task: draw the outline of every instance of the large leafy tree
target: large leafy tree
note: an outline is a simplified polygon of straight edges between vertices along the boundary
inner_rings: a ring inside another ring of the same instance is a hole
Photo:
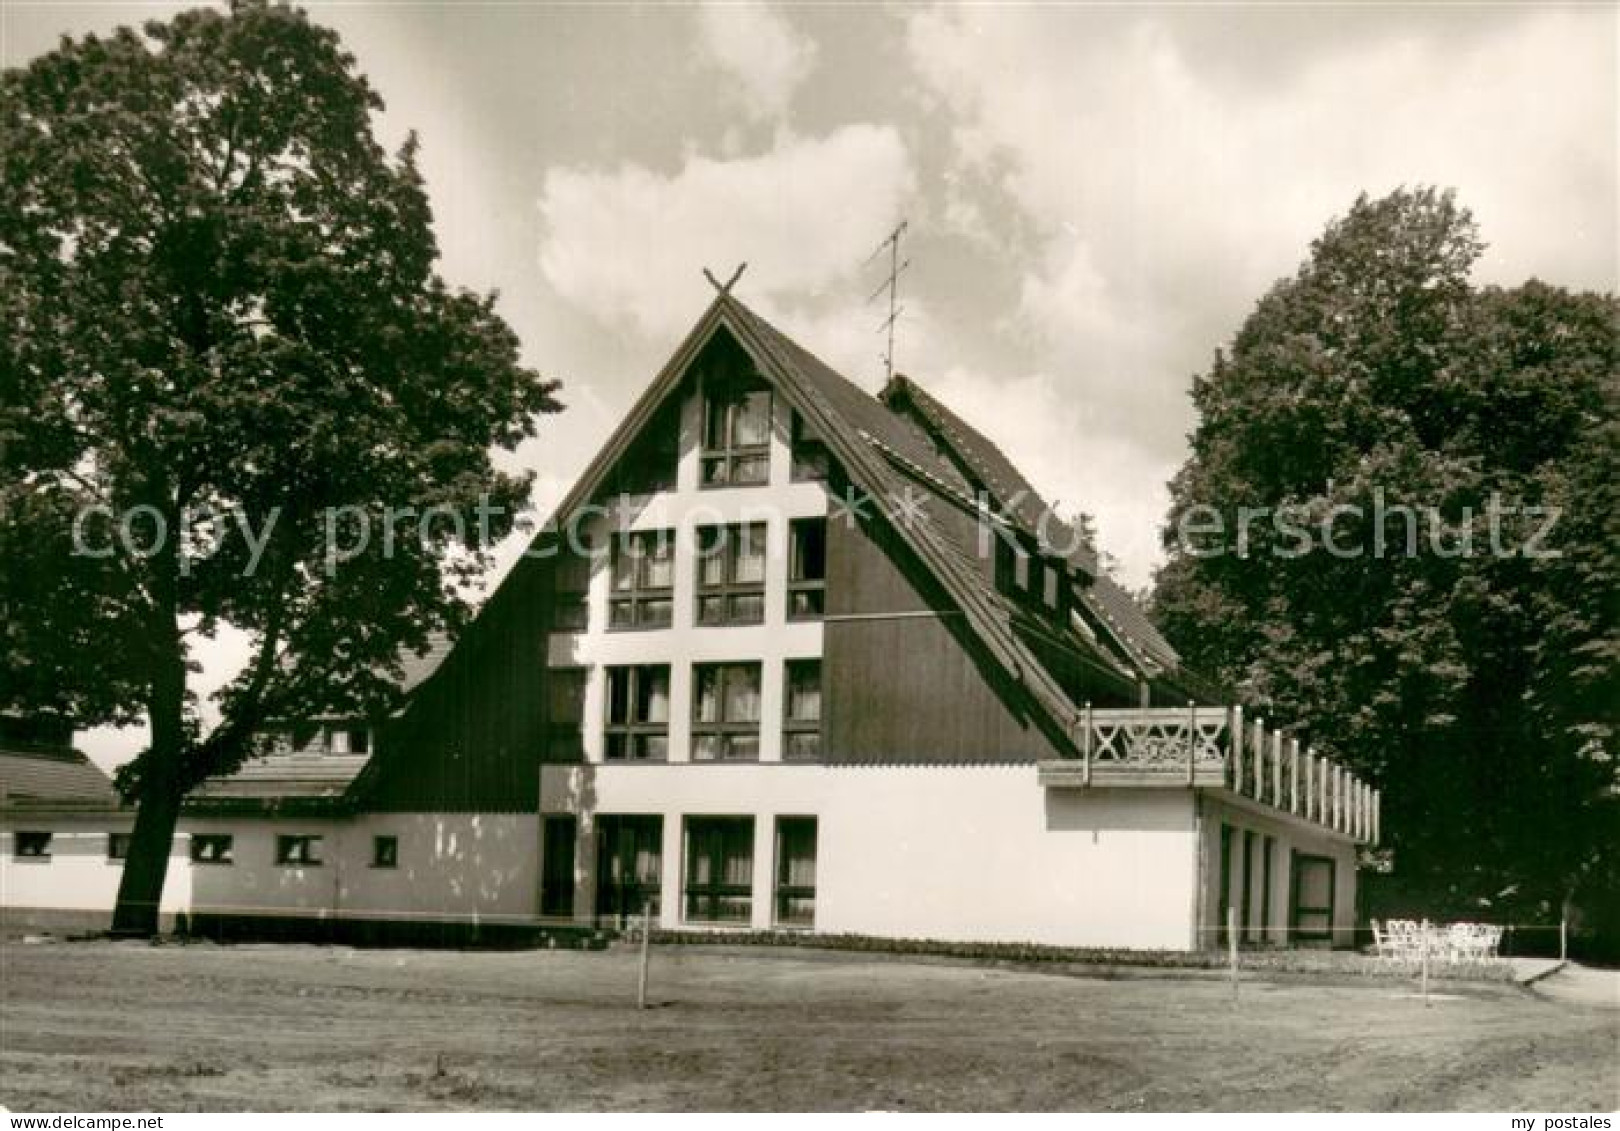
[[[1617,303],[1532,282],[1511,290],[1474,288],[1468,275],[1482,248],[1473,221],[1448,193],[1418,188],[1358,202],[1314,243],[1307,262],[1268,292],[1192,393],[1200,416],[1189,460],[1176,477],[1155,609],[1169,636],[1197,664],[1344,757],[1381,786],[1401,897],[1437,912],[1479,908],[1484,901],[1515,914],[1556,903],[1613,866],[1620,567],[1616,520]],[[1236,539],[1245,506],[1283,512],[1285,524],[1251,513],[1242,553]]]
[[[4,75],[0,111],[0,530],[0,650],[5,651],[0,710],[56,713],[80,724],[148,722],[151,744],[119,777],[139,806],[114,925],[136,933],[154,930],[169,847],[184,794],[206,776],[230,770],[255,751],[268,722],[321,710],[386,711],[401,652],[466,619],[461,593],[528,497],[529,478],[497,471],[490,454],[533,434],[537,414],[556,410],[555,386],[518,362],[518,343],[488,297],[449,288],[434,271],[437,252],[413,139],[391,156],[372,138],[372,116],[383,105],[334,35],[293,8],[243,0],[228,12],[204,11],[72,42]],[[221,723],[205,733],[190,682],[195,644],[225,623],[251,634],[252,658],[219,697]]]

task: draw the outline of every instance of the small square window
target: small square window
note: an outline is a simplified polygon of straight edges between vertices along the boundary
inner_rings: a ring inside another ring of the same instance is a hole
[[[53,834],[47,831],[19,831],[14,834],[14,856],[20,859],[50,859]]]
[[[378,835],[373,837],[373,844],[372,867],[377,868],[396,868],[398,864],[398,837],[394,835]]]
[[[107,856],[108,860],[117,861],[127,860],[132,840],[132,834],[115,832],[108,834]]]
[[[190,848],[191,862],[198,864],[229,864],[233,862],[234,837],[228,834],[194,834],[191,839]]]
[[[322,837],[315,835],[300,834],[298,835],[279,835],[277,839],[276,860],[277,865],[302,866],[312,866],[322,864],[321,851]]]

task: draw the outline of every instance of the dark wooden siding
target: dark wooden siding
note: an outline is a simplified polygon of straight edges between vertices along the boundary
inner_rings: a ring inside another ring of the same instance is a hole
[[[948,610],[942,596],[914,583],[890,555],[893,539],[880,529],[852,528],[836,517],[829,521],[827,613],[824,665],[826,758],[834,763],[895,764],[1022,762],[1058,757],[1057,750],[1028,714],[1009,705],[1019,697],[1010,687],[1004,696],[991,682],[993,669],[973,656],[962,617]]]
[[[357,799],[362,808],[381,811],[450,812],[534,812],[538,809],[539,769],[546,747],[546,650],[552,567],[549,559],[522,559],[435,674],[417,690],[405,714],[383,729],[374,772]]]

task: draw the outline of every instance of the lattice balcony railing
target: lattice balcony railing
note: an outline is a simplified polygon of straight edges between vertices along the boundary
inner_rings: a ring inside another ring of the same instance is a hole
[[[1216,786],[1370,844],[1378,841],[1380,794],[1340,765],[1301,746],[1298,739],[1257,719],[1245,720],[1242,707],[1189,707],[1178,709],[1161,708],[1084,710],[1075,741],[1081,752],[1079,766],[1063,765],[1062,779],[1088,785],[1122,777],[1139,780],[1182,775],[1189,786]]]

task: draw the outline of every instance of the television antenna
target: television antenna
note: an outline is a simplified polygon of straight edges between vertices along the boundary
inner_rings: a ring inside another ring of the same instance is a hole
[[[886,334],[886,348],[882,358],[884,363],[886,380],[892,380],[894,373],[894,344],[896,324],[905,307],[898,304],[898,286],[900,274],[910,266],[910,260],[900,261],[900,241],[908,227],[908,222],[903,219],[874,250],[863,267],[874,261],[887,249],[889,257],[889,271],[886,279],[867,299],[868,306],[887,291],[888,305],[888,316],[877,326],[877,332]]]

